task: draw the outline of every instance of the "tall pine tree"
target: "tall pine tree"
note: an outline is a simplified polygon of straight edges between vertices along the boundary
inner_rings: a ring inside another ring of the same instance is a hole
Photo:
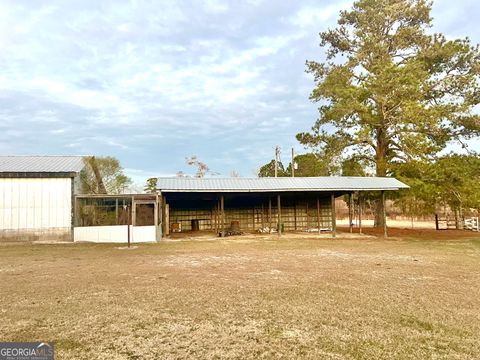
[[[480,117],[472,111],[480,101],[480,60],[479,47],[471,45],[468,39],[447,40],[443,34],[428,34],[433,21],[430,16],[431,2],[420,0],[358,0],[350,11],[341,11],[337,28],[320,33],[320,46],[326,50],[326,62],[307,61],[308,71],[314,75],[316,86],[311,94],[311,99],[320,103],[319,111],[320,115],[311,132],[298,134],[297,139],[303,144],[313,148],[329,157],[346,158],[353,156],[369,164],[377,176],[388,176],[394,162],[407,162],[413,159],[431,159],[452,141],[464,142],[480,134]],[[378,201],[376,225],[382,225],[382,204]]]

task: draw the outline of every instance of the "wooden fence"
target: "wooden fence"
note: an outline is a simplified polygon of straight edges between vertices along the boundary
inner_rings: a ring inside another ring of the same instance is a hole
[[[465,219],[464,222],[464,228],[465,230],[476,231],[480,231],[479,222],[479,217],[471,217],[473,218]]]

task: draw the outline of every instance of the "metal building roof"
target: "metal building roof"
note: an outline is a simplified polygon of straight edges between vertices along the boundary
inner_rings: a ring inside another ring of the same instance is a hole
[[[306,191],[363,191],[386,190],[396,190],[404,188],[408,188],[408,186],[394,178],[382,177],[349,177],[333,176],[331,177],[282,177],[274,178],[270,177],[258,178],[158,178],[157,185],[158,190],[165,193],[172,192],[283,192]]]
[[[83,156],[0,156],[0,173],[77,173],[81,171],[85,165],[84,166]]]

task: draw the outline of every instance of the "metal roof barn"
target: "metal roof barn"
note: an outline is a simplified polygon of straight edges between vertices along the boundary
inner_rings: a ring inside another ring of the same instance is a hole
[[[79,186],[79,175],[84,166],[83,156],[0,156],[0,240],[9,240],[20,241],[41,239],[46,240],[72,240],[72,222],[74,195]]]
[[[157,190],[161,194],[162,212],[162,234],[167,235],[171,232],[206,230],[215,232],[222,236],[243,231],[265,232],[277,231],[279,235],[284,231],[331,231],[334,237],[336,232],[336,223],[335,198],[347,194],[349,199],[349,219],[353,218],[353,196],[357,194],[357,209],[362,197],[359,193],[370,191],[380,191],[383,205],[385,201],[384,192],[408,188],[408,186],[394,178],[382,177],[333,177],[224,178],[157,178]],[[386,226],[384,232],[386,237]]]

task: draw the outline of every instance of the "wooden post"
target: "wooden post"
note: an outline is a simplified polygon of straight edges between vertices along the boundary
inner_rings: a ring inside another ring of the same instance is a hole
[[[118,216],[119,212],[118,205],[119,207],[118,198],[116,198],[115,201],[115,207],[116,221],[116,225],[118,225]]]
[[[210,230],[214,232],[216,232],[216,214],[215,207],[212,211],[211,209],[211,226]]]
[[[161,236],[161,229],[159,229],[159,205],[158,194],[154,194],[156,195],[154,207],[154,215],[155,235],[155,240],[158,242],[160,240]]]
[[[221,199],[217,198],[217,203],[215,207],[215,232],[218,234],[220,230],[220,200]]]
[[[217,199],[216,212],[216,231],[217,235],[221,230],[220,228],[221,222],[221,211],[220,198]]]
[[[277,196],[277,203],[278,221],[278,236],[281,236],[282,230],[281,228],[282,226],[281,207],[281,198],[279,193]]]
[[[439,223],[438,214],[435,214],[435,224],[436,230],[439,230]]]
[[[261,212],[262,210],[261,217],[262,231],[265,227],[264,214],[264,205],[262,200]]]
[[[162,232],[163,236],[166,236],[166,226],[165,222],[166,218],[165,209],[165,205],[166,201],[165,200],[165,196],[162,195],[161,198],[161,204],[162,222]]]
[[[309,204],[307,199],[306,206],[306,230],[309,230]]]
[[[132,204],[131,202],[131,218],[132,226],[135,226],[136,224],[136,206],[135,201],[133,196],[131,199]]]
[[[359,233],[362,234],[362,199],[360,193],[358,195],[359,208],[358,210],[359,218]]]
[[[253,207],[253,215],[252,213],[253,217],[253,221],[252,228],[254,232],[255,230],[255,207]]]
[[[130,248],[131,237],[130,230],[131,217],[130,215],[132,208],[132,206],[127,206],[127,233],[128,247]]]
[[[335,200],[335,195],[332,191],[331,196],[331,212],[332,230],[332,237],[335,238],[336,236],[336,219]]]
[[[349,227],[350,233],[353,233],[353,199],[353,195],[350,191],[349,196]]]
[[[321,231],[320,229],[321,225],[320,227],[320,201],[318,197],[317,198],[317,223],[318,231],[319,235]]]
[[[386,217],[385,200],[385,192],[383,189],[381,193],[382,201],[382,205],[383,211],[382,215],[383,219],[383,228],[384,238],[386,238],[388,237],[387,230]]]
[[[297,231],[297,204],[295,199],[294,202],[294,230]]]
[[[170,228],[169,221],[170,223],[169,214],[169,206],[167,203],[166,198],[167,197],[163,196],[163,212],[164,228],[164,232],[165,236],[168,236],[170,232]]]
[[[269,207],[268,212],[269,228],[270,233],[272,229],[272,204],[271,197],[269,197]]]
[[[221,228],[221,235],[222,237],[225,236],[225,220],[224,203],[224,195],[221,195],[220,200],[220,206],[221,216],[220,214],[221,222],[220,226]]]

